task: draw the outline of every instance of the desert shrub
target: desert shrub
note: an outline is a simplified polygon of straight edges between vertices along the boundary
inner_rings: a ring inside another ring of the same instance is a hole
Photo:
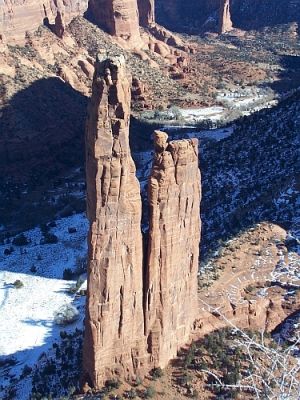
[[[63,275],[63,279],[66,280],[72,280],[73,278],[73,272],[70,268],[66,268],[65,270],[64,268]]]
[[[76,259],[75,268],[76,274],[81,274],[86,272],[87,270],[87,258],[86,256],[82,257],[78,256]]]
[[[79,312],[76,307],[70,304],[66,304],[62,306],[54,313],[54,320],[57,325],[67,325],[72,323],[76,321],[79,317]]]
[[[58,238],[55,234],[48,232],[49,233],[45,233],[43,238],[40,243],[41,244],[56,244],[58,242]]]
[[[68,291],[70,294],[74,294],[77,293],[78,295],[85,296],[86,294],[86,289],[83,289],[79,290],[82,285],[84,282],[84,280],[80,277],[79,276],[75,285],[71,285],[68,289]]]
[[[154,368],[151,372],[152,377],[155,379],[161,378],[164,374],[162,369],[159,366],[158,368]]]
[[[144,393],[144,398],[148,399],[150,398],[154,398],[156,394],[156,391],[154,387],[152,386],[148,386],[150,387],[147,387]]]
[[[22,372],[21,376],[24,378],[25,377],[31,374],[32,370],[32,368],[26,364],[23,369]]]
[[[185,386],[192,381],[192,378],[190,374],[186,373],[183,374],[183,375],[178,378],[178,384],[182,386]]]
[[[121,385],[121,382],[117,379],[109,379],[111,380],[107,380],[105,383],[106,388],[110,389],[110,390],[114,389],[118,389]]]
[[[37,269],[35,265],[32,265],[30,269],[30,272],[35,273],[37,272]]]
[[[20,235],[16,236],[13,240],[13,245],[19,246],[23,246],[28,244],[29,242],[29,241],[26,236],[22,233]]]
[[[136,390],[134,389],[130,389],[129,391],[125,392],[125,397],[129,399],[135,399],[137,396]]]
[[[4,255],[8,256],[9,255],[13,253],[14,249],[12,246],[10,248],[6,248],[4,251]]]
[[[13,286],[17,289],[22,288],[24,285],[22,281],[18,279],[19,280],[16,280],[13,284]]]

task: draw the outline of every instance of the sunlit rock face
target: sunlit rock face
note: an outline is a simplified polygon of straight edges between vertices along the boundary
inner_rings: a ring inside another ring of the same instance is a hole
[[[228,32],[233,29],[233,25],[231,20],[230,7],[230,1],[228,0],[220,0],[219,19],[219,33],[222,34]]]
[[[135,174],[135,166],[131,156],[129,145],[130,96],[131,80],[125,69],[125,59],[121,56],[110,59],[99,60],[96,64],[91,102],[89,107],[86,134],[87,213],[90,223],[89,243],[88,286],[85,342],[84,347],[84,371],[86,380],[96,387],[101,387],[105,380],[116,374],[127,377],[135,375],[139,370],[143,370],[146,353],[144,332],[143,297],[143,277],[141,219],[141,198],[139,184]]]
[[[189,140],[181,140],[168,142],[167,136],[165,132],[156,131],[154,135],[155,141],[155,152],[152,171],[149,183],[150,223],[146,284],[145,318],[148,350],[151,354],[151,359],[155,366],[165,367],[170,359],[174,358],[182,344],[188,342],[198,310],[197,303],[197,280],[200,234],[200,219],[199,215],[200,193],[200,172],[198,166],[198,143],[197,139]]]
[[[127,42],[133,47],[140,45],[141,41],[139,29],[139,18],[137,0],[89,0],[89,4],[88,13],[94,22],[102,29],[106,31],[110,34]]]
[[[148,246],[143,246],[141,230],[141,213],[142,207],[140,190],[129,146],[129,129],[131,89],[131,77],[126,73],[124,57],[104,58],[96,61],[92,92],[88,113],[86,133],[87,212],[90,223],[88,265],[88,283],[83,365],[83,382],[99,389],[107,379],[117,376],[127,379],[144,375],[154,367],[164,367],[175,356],[179,348],[189,342],[197,315],[197,279],[200,233],[200,174],[198,166],[198,140],[168,141],[166,133],[155,131],[154,136],[155,153],[152,172],[149,182],[150,228]]]
[[[47,18],[51,24],[54,24],[58,12],[64,16],[65,23],[69,23],[74,16],[83,15],[87,8],[88,0],[23,0],[3,0],[0,4],[0,32],[4,33],[9,41],[14,41],[21,44],[24,40],[26,31],[31,32],[35,31],[38,27],[44,23],[44,19]]]

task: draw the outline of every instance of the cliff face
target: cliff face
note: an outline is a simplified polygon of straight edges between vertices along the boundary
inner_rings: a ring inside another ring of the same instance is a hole
[[[128,42],[133,46],[140,44],[139,20],[137,0],[89,0],[89,7],[88,12],[95,23],[102,29],[106,31],[110,34],[119,38],[123,39]]]
[[[44,18],[48,18],[50,22],[53,24],[58,11],[64,15],[65,21],[67,24],[75,16],[83,14],[87,8],[88,0],[63,0],[26,0],[22,1],[16,0],[4,0],[4,2],[0,3],[0,30],[6,35],[8,40],[13,39],[21,43],[24,39],[26,31],[32,32],[42,25]]]
[[[180,346],[188,341],[195,320],[197,316],[197,279],[200,235],[199,207],[200,201],[200,173],[198,167],[198,140],[187,140],[167,142],[167,135],[163,132],[155,131],[155,153],[152,172],[149,183],[150,226],[146,286],[146,299],[145,310],[146,332],[148,339],[148,348],[155,366],[165,367],[170,359],[175,357]]]
[[[153,23],[155,22],[155,7],[154,0],[138,0],[139,21],[141,26],[147,27]]]
[[[93,83],[93,91],[88,113],[86,137],[87,209],[90,222],[88,268],[88,285],[83,367],[84,371],[83,381],[99,389],[106,380],[115,375],[127,378],[137,375],[141,376],[155,366],[165,366],[171,358],[175,356],[178,349],[189,341],[194,322],[197,316],[197,278],[200,234],[199,208],[200,202],[200,175],[198,167],[198,140],[186,140],[167,143],[167,135],[161,132],[155,132],[155,157],[150,183],[150,235],[146,269],[143,275],[143,259],[141,227],[141,195],[129,146],[130,80],[125,72],[124,57],[97,61]]]
[[[130,88],[130,81],[125,71],[125,60],[121,57],[97,62],[93,85],[93,92],[88,113],[86,136],[87,207],[90,228],[89,239],[88,292],[86,316],[86,328],[84,348],[84,367],[85,379],[99,388],[112,372],[124,376],[134,375],[137,370],[143,368],[143,357],[146,352],[144,340],[143,293],[141,215],[141,200],[139,184],[135,175],[135,168],[129,148]]]
[[[181,31],[195,33],[209,31],[218,31],[223,33],[231,29],[229,15],[226,11],[227,4],[230,8],[231,20],[235,28],[247,30],[256,29],[294,22],[300,22],[300,0],[287,0],[283,1],[273,0],[200,0],[196,2],[187,2],[183,0],[157,0],[157,21],[170,29],[175,28]],[[226,30],[220,30],[226,20],[229,24],[229,28],[225,26]]]

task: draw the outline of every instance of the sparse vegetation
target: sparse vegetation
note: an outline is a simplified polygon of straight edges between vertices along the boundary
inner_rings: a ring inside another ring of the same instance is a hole
[[[24,285],[22,281],[18,279],[13,283],[13,286],[17,289],[19,289],[23,287]]]
[[[54,314],[54,320],[57,325],[67,325],[71,324],[76,321],[79,317],[79,313],[76,307],[72,306],[71,304],[67,304],[62,306],[61,306],[59,310],[57,310]]]
[[[12,244],[16,246],[24,246],[28,244],[29,242],[29,241],[26,236],[22,233],[21,234],[17,236],[13,239]]]

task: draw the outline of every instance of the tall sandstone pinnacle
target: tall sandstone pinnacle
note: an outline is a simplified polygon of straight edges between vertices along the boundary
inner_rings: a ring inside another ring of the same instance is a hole
[[[132,47],[139,46],[141,42],[139,27],[139,17],[137,0],[89,0],[88,11],[95,23],[102,29],[106,31],[113,36],[124,40],[129,43]]]
[[[220,0],[219,17],[219,33],[222,34],[231,31],[233,27],[230,10],[230,0]]]
[[[144,333],[142,252],[141,217],[141,199],[139,183],[135,175],[135,166],[131,156],[129,144],[130,94],[131,81],[125,72],[125,60],[122,56],[98,61],[96,65],[86,131],[87,212],[90,223],[88,265],[88,286],[84,351],[84,379],[95,387],[99,387],[114,373],[125,377],[134,376],[137,370],[142,370],[146,349]]]
[[[200,203],[200,173],[198,167],[198,140],[167,141],[167,134],[155,131],[155,153],[152,172],[149,182],[150,224],[148,249],[143,256],[141,225],[141,195],[129,146],[130,95],[131,79],[126,73],[124,57],[97,58],[86,129],[87,211],[90,223],[88,265],[88,284],[83,364],[83,382],[99,389],[107,380],[116,375],[123,378],[142,376],[154,367],[163,367],[175,356],[178,349],[189,341],[197,315],[197,279],[200,231],[199,207]]]
[[[157,130],[154,134],[155,146],[155,153],[149,185],[150,221],[150,226],[148,250],[148,260],[146,272],[146,285],[145,318],[148,349],[151,355],[151,360],[155,367],[165,367],[170,360],[176,356],[178,350],[183,344],[188,342],[198,310],[197,303],[197,279],[199,252],[200,230],[200,172],[198,166],[198,139],[167,142],[168,135]]]

